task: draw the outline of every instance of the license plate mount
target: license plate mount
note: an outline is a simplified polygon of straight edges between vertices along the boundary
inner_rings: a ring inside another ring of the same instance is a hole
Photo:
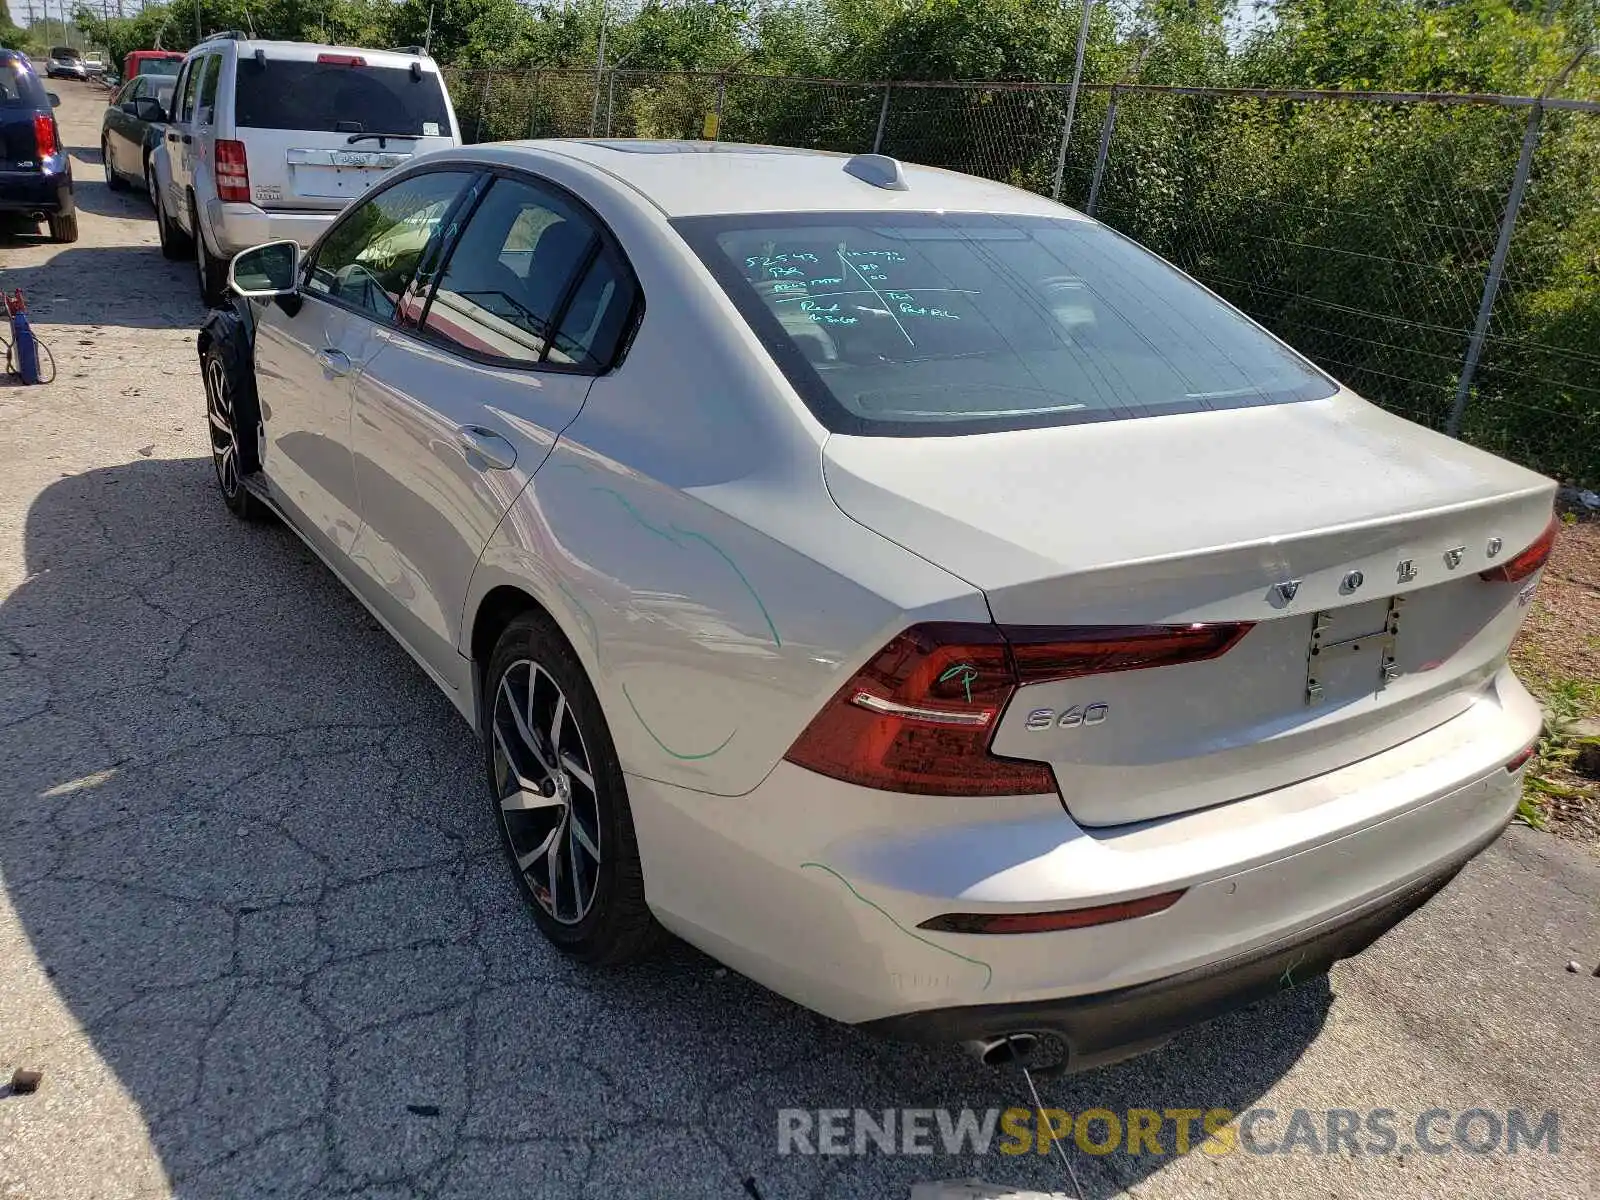
[[[1337,692],[1365,694],[1369,680],[1373,695],[1382,691],[1401,674],[1397,664],[1396,649],[1405,597],[1396,595],[1387,600],[1343,609],[1324,610],[1313,613],[1307,651],[1304,702],[1309,707],[1329,702]]]

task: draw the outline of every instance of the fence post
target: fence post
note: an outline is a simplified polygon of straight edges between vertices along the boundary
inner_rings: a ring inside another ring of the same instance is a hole
[[[892,90],[892,84],[885,83],[884,94],[872,149],[872,153],[876,154],[880,153],[886,129],[886,125],[889,113]]]
[[[536,135],[536,126],[541,78],[541,72],[538,68],[532,72],[532,78],[530,90],[530,107],[528,131],[528,137],[532,140]]]
[[[606,119],[605,128],[605,136],[608,138],[612,137],[615,87],[617,71],[614,69],[610,72],[608,86]]]
[[[1511,239],[1529,178],[1543,110],[1542,98],[1530,111],[1512,184],[1489,269],[1476,320],[1459,378],[1456,392],[1445,430],[1451,436],[1458,436],[1502,277]]]
[[[726,73],[718,75],[718,81],[715,108],[715,122],[712,132],[712,140],[720,140],[720,135],[724,110],[726,83]]]
[[[1093,216],[1095,212],[1114,129],[1118,105],[1119,89],[1114,85],[1109,94],[1108,109],[1102,128],[1089,192],[1085,208],[1086,215]]]
[[[1067,154],[1081,79],[1093,0],[1082,0],[1082,13],[1076,51],[1075,65],[1052,190],[1052,199],[1059,202],[1062,189]]]
[[[484,123],[484,116],[487,110],[493,73],[486,70],[483,92],[480,102],[477,126],[474,139],[474,143],[481,143]]]

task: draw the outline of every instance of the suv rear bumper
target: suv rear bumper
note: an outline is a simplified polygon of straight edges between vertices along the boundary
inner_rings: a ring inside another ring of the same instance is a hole
[[[1428,902],[1474,857],[1500,836],[1503,824],[1453,862],[1318,926],[1248,953],[1162,979],[1100,993],[1027,1003],[963,1006],[906,1013],[861,1024],[863,1031],[894,1039],[931,1043],[986,1042],[1012,1035],[1029,1034],[1065,1049],[1064,1055],[1046,1050],[1041,1059],[1064,1059],[1068,1070],[1077,1071],[1102,1066],[1158,1047],[1189,1028],[1325,974],[1336,961],[1356,955]]]
[[[210,241],[224,257],[229,258],[243,250],[271,241],[292,240],[307,249],[338,216],[338,211],[301,211],[265,210],[252,204],[211,201],[206,204],[205,218]]]
[[[70,172],[64,168],[55,172],[43,172],[33,169],[15,171],[8,168],[0,168],[0,212],[41,212],[53,215],[67,215],[76,211]]]

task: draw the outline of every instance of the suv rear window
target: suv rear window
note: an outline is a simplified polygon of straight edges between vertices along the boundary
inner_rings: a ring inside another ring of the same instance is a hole
[[[248,57],[238,64],[236,77],[235,124],[244,127],[332,132],[435,136],[449,136],[450,128],[441,81],[437,72],[424,72],[416,79],[408,68],[267,59],[263,65]]]
[[[138,60],[136,74],[141,75],[176,77],[182,65],[182,58],[178,59],[144,59]]]
[[[1282,403],[1331,396],[1337,385],[1238,312],[1169,265],[1113,231],[1086,220],[985,214],[832,213],[683,218],[673,222],[713,273],[818,419],[833,432],[896,436],[974,433]]]
[[[46,90],[24,61],[19,59],[0,59],[0,107],[11,109],[39,109],[48,111],[50,107]]]

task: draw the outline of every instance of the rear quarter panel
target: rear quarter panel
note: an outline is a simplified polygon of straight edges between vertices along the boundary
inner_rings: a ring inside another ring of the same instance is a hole
[[[473,615],[492,588],[510,584],[535,596],[560,626],[595,684],[625,771],[723,796],[744,794],[764,780],[814,714],[866,658],[906,623],[917,620],[988,620],[982,596],[968,585],[851,521],[829,499],[821,476],[820,434],[743,323],[660,215],[619,187],[598,186],[580,169],[555,160],[544,173],[580,193],[599,211],[627,250],[646,296],[646,314],[624,365],[594,383],[581,412],[501,523],[480,561],[468,594],[462,653],[469,653]]]

